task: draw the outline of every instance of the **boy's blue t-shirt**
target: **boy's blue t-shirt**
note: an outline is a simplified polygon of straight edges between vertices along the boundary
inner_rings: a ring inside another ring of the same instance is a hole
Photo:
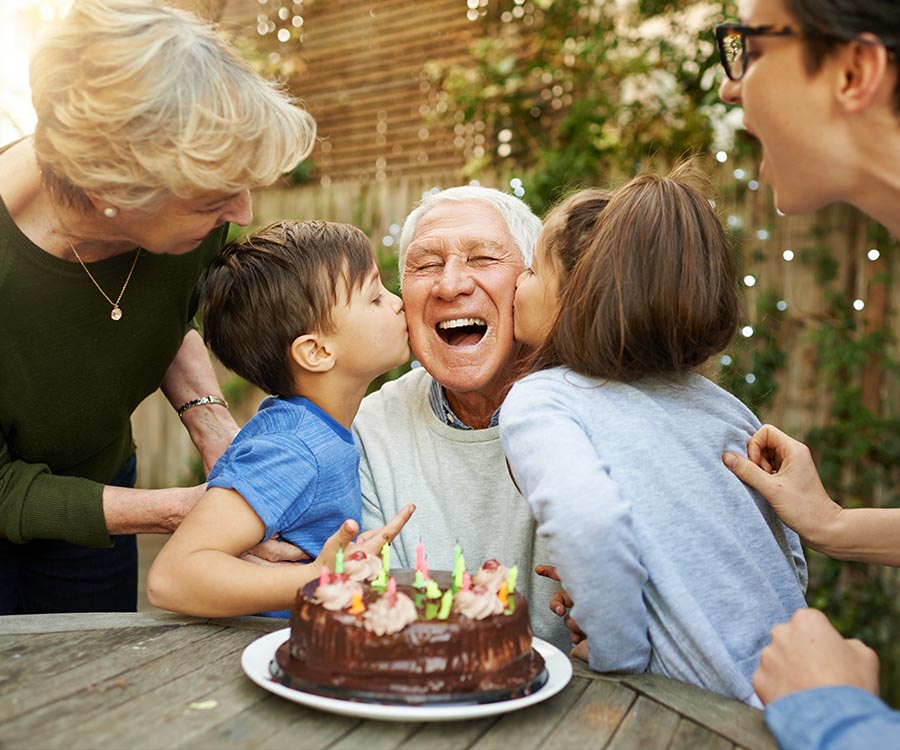
[[[359,474],[359,452],[351,432],[310,401],[302,397],[267,397],[214,466],[208,477],[208,487],[220,487],[237,491],[265,523],[266,529],[262,541],[278,533],[282,539],[300,547],[313,558],[319,554],[324,543],[348,517],[361,522],[361,496]]]

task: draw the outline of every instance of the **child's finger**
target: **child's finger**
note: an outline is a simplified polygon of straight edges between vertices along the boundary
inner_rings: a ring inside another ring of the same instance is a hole
[[[560,579],[556,567],[548,564],[537,564],[534,569],[536,574],[540,576],[549,578],[556,581],[560,581]]]
[[[331,566],[337,553],[338,549],[348,546],[359,530],[357,522],[352,519],[346,519],[338,530],[324,544],[319,558]]]

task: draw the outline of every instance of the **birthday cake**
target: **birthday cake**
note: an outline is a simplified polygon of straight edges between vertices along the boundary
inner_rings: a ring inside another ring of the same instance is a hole
[[[527,600],[514,590],[516,572],[490,560],[473,576],[462,570],[428,572],[427,567],[386,572],[378,557],[356,552],[337,575],[325,569],[322,576],[299,590],[291,615],[289,639],[277,650],[272,676],[284,684],[306,692],[350,700],[408,704],[459,703],[483,703],[525,696],[538,690],[548,679],[543,659],[533,648]]]

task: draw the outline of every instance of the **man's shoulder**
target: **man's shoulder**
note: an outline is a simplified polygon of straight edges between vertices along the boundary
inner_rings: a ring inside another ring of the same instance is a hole
[[[368,395],[362,401],[356,418],[353,423],[355,427],[368,421],[373,418],[382,419],[386,413],[391,414],[396,414],[398,408],[405,404],[408,408],[423,397],[427,398],[427,392],[432,378],[423,368],[419,367],[408,372],[399,378],[385,383],[379,390]]]

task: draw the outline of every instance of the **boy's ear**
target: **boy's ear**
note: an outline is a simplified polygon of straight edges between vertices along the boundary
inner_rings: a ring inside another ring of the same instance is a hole
[[[888,51],[880,40],[870,34],[862,34],[860,39],[847,43],[843,53],[841,75],[838,97],[845,111],[854,113],[862,111],[886,96],[889,103],[894,87],[889,80],[888,70],[889,66]]]
[[[316,334],[305,334],[297,337],[292,343],[290,350],[292,359],[301,367],[309,372],[318,373],[326,372],[332,369],[335,363],[334,351],[326,337],[322,337]]]

